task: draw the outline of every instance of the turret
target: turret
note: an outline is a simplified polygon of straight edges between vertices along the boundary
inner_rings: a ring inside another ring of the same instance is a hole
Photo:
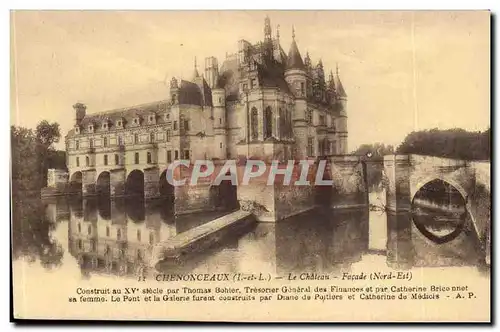
[[[74,104],[73,107],[75,111],[75,126],[78,126],[86,115],[86,105],[82,104],[84,103],[79,103]]]
[[[194,59],[194,68],[192,80],[194,83],[199,76],[200,76],[199,73],[197,69],[197,65],[196,56]]]
[[[307,89],[306,84],[307,83],[305,67],[300,54],[297,44],[295,40],[295,32],[292,26],[292,41],[288,55],[287,62],[287,66],[285,72],[285,79],[289,85],[296,98],[305,98]]]

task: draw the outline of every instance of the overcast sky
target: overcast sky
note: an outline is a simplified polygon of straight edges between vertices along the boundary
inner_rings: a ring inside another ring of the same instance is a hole
[[[348,95],[348,141],[350,151],[363,143],[380,142],[397,145],[413,130],[460,127],[469,130],[485,130],[490,123],[490,14],[486,12],[397,12],[287,11],[275,12],[245,11],[176,12],[156,11],[75,11],[15,12],[12,16],[11,124],[33,127],[42,119],[59,122],[64,136],[73,126],[74,116],[72,105],[78,101],[86,104],[88,113],[143,103],[168,98],[168,82],[172,76],[191,78],[194,58],[198,58],[198,70],[202,73],[205,56],[217,56],[220,65],[227,54],[236,52],[238,39],[246,39],[254,43],[263,39],[264,17],[269,14],[274,36],[279,23],[282,48],[288,53],[293,25],[302,57],[308,50],[314,64],[321,58],[328,74],[338,61],[341,79]]]

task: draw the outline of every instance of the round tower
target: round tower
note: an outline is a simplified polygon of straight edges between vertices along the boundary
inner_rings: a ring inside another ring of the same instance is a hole
[[[295,153],[294,158],[299,159],[303,159],[307,154],[307,102],[306,100],[308,87],[307,86],[307,73],[295,39],[295,32],[292,27],[292,43],[288,55],[287,64],[285,72],[285,79],[291,90],[295,98],[295,107],[292,115],[294,138],[295,136]]]
[[[227,132],[225,100],[225,89],[217,88],[212,90],[213,115],[214,131],[214,144],[213,157],[218,158],[224,160],[227,158]]]

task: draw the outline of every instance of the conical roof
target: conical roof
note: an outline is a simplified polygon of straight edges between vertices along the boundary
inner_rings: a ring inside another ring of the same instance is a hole
[[[338,96],[343,97],[347,97],[346,93],[344,89],[339,76],[338,73],[337,73],[335,81],[336,91]]]
[[[301,69],[301,70],[305,69],[304,64],[296,43],[293,39],[288,55],[287,64],[287,69]]]

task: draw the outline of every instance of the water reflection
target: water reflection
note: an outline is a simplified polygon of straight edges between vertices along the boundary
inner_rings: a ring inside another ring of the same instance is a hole
[[[448,241],[436,242],[420,229],[422,214],[414,213],[385,214],[379,211],[355,210],[341,212],[324,209],[317,209],[278,223],[261,223],[242,236],[223,240],[216,246],[179,262],[167,262],[158,267],[161,272],[249,272],[260,271],[280,275],[290,272],[307,272],[328,273],[337,275],[350,270],[354,263],[365,264],[373,254],[385,255],[387,266],[396,269],[409,269],[415,267],[458,266],[482,266],[479,242],[467,217],[458,234]],[[157,272],[149,265],[154,245],[225,214],[221,212],[190,215],[174,218],[170,203],[161,203],[152,205],[136,200],[81,200],[64,198],[45,202],[45,214],[40,213],[44,207],[39,201],[23,204],[21,208],[14,209],[14,257],[26,256],[40,260],[44,266],[53,267],[60,263],[63,252],[59,243],[68,243],[68,253],[75,258],[83,277],[88,278],[95,274],[128,277]],[[68,232],[54,232],[63,223],[68,224]],[[438,219],[447,215],[439,212]]]

